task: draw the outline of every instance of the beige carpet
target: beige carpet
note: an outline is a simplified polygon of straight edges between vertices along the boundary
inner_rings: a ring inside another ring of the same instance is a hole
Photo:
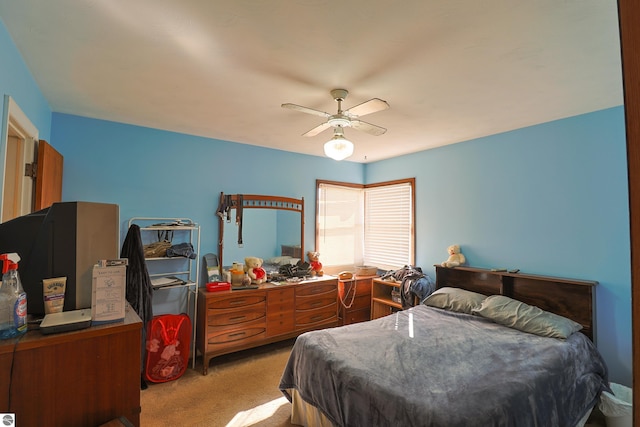
[[[257,348],[215,358],[211,360],[207,377],[202,375],[201,358],[197,359],[195,370],[189,368],[181,378],[170,382],[155,384],[149,382],[149,387],[141,392],[141,404],[142,410],[140,418],[142,427],[186,426],[229,427],[253,426],[278,427],[292,426],[290,419],[291,405],[277,388],[294,340],[280,342]]]

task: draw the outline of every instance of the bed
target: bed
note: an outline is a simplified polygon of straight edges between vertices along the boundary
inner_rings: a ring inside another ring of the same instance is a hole
[[[292,403],[292,423],[302,425],[375,426],[579,426],[584,424],[601,391],[608,388],[607,368],[594,344],[594,282],[500,272],[466,267],[448,268],[436,266],[436,291],[421,305],[367,322],[306,333],[297,338],[278,387]]]

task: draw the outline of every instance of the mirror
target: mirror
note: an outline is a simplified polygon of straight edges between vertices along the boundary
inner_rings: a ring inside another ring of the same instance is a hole
[[[228,266],[235,262],[244,263],[244,256],[256,256],[266,259],[283,255],[282,246],[301,246],[300,233],[300,214],[296,212],[275,210],[255,209],[244,212],[243,219],[242,240],[244,244],[240,247],[238,243],[238,227],[234,221],[224,223],[224,257]]]
[[[300,258],[304,257],[302,249],[304,247],[303,224],[304,200],[272,196],[244,195],[227,195],[221,194],[221,202],[218,211],[220,215],[220,237],[219,252],[220,264],[227,270],[234,262],[243,263],[246,256],[255,256],[266,260],[284,255],[292,256]],[[236,222],[237,206],[242,199],[242,233],[239,237],[239,228]],[[242,246],[238,243],[240,236],[242,241]]]

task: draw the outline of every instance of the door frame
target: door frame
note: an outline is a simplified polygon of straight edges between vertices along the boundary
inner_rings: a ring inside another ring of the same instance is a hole
[[[11,96],[4,95],[2,122],[2,126],[0,136],[0,162],[1,167],[0,172],[0,222],[2,222],[5,199],[4,189],[5,179],[5,174],[7,171],[7,157],[9,132],[10,128],[16,129],[20,133],[27,139],[31,140],[26,146],[22,153],[24,163],[30,163],[34,161],[36,150],[36,142],[39,138],[39,131],[28,118]],[[33,204],[33,197],[35,186],[32,179],[28,177],[24,177],[20,186],[20,214],[26,214],[31,212]]]
[[[626,130],[630,228],[631,288],[632,318],[632,350],[633,424],[640,427],[640,58],[638,54],[640,47],[640,28],[637,24],[640,20],[640,3],[636,0],[618,0],[618,10],[620,31],[624,97],[625,126]]]

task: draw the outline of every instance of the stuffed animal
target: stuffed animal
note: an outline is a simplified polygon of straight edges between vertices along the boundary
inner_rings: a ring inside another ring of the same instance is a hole
[[[453,267],[458,266],[463,264],[467,261],[464,256],[460,251],[460,245],[455,244],[448,247],[449,256],[447,260],[441,263],[442,266],[447,267]]]
[[[266,281],[267,277],[266,271],[262,267],[263,259],[256,257],[245,257],[245,261],[244,270],[246,274],[250,277],[252,283],[256,284],[260,284]]]
[[[320,253],[318,252],[309,251],[308,253],[307,251],[307,255],[311,268],[311,275],[314,276],[323,276],[323,273],[322,264],[319,260]]]

